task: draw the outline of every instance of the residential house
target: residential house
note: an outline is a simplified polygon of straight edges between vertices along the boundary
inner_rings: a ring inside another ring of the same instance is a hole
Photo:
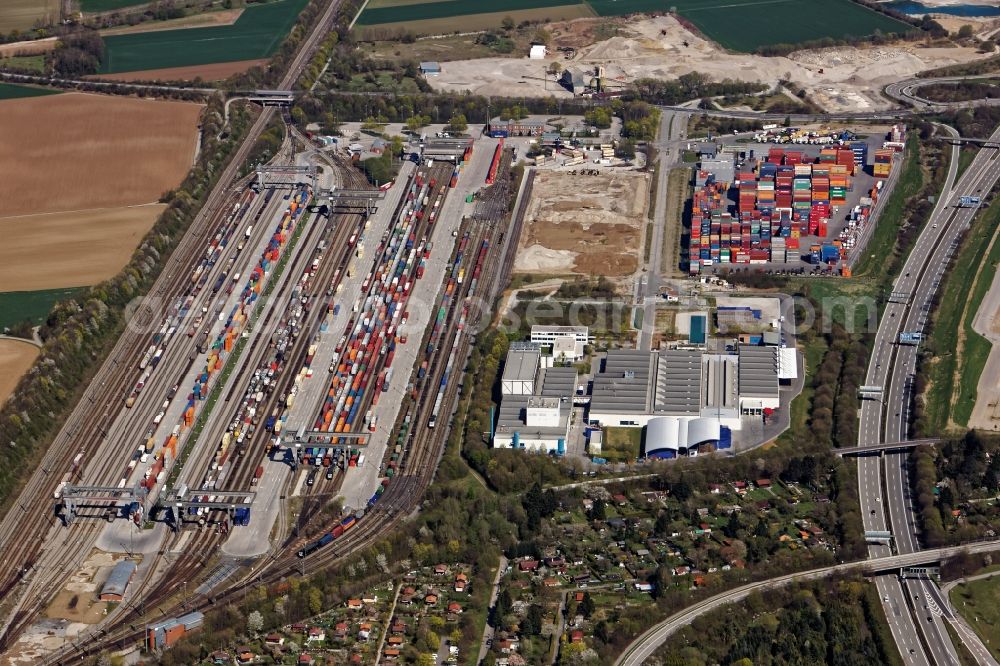
[[[573,630],[570,635],[570,643],[579,643],[583,642],[583,632],[579,630]]]
[[[347,606],[349,609],[356,610],[361,609],[363,606],[361,599],[349,599],[347,602]]]
[[[231,657],[227,652],[219,650],[221,651],[216,651],[210,654],[209,658],[212,664],[219,664],[217,665],[230,664],[231,662]]]
[[[435,606],[438,601],[438,594],[430,593],[425,596],[424,601],[426,605],[431,606]]]
[[[309,666],[314,665],[315,661],[313,657],[307,653],[302,653],[299,655],[298,662],[299,666]]]
[[[540,562],[536,560],[531,560],[527,559],[519,562],[518,565],[519,570],[523,572],[534,572],[539,568]]]
[[[404,642],[404,636],[394,635],[388,638],[387,642],[390,647],[400,647]]]
[[[448,569],[447,565],[443,564],[439,564],[435,566],[434,571],[435,575],[444,575],[448,573]]]
[[[447,610],[450,614],[451,613],[459,614],[463,612],[462,606],[456,602],[452,602],[448,605]]]
[[[358,640],[362,642],[367,642],[369,639],[371,634],[372,626],[370,623],[362,623],[359,628],[358,636]]]
[[[237,649],[237,654],[236,659],[238,664],[243,665],[249,664],[254,662],[256,657],[255,653],[245,646],[242,646]]]
[[[307,642],[318,642],[325,641],[326,638],[325,631],[322,627],[310,627],[307,638]]]
[[[285,643],[285,638],[279,634],[275,633],[269,633],[265,638],[265,645],[270,646],[281,646]]]
[[[383,653],[385,660],[394,662],[398,660],[400,656],[400,650],[393,648],[387,648]]]
[[[334,630],[333,637],[335,640],[342,641],[347,639],[349,625],[345,622],[340,622],[335,625]]]

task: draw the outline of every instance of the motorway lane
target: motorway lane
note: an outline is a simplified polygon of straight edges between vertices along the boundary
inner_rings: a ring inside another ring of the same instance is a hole
[[[905,663],[916,665],[930,664],[929,659],[921,645],[917,625],[909,610],[906,592],[901,585],[881,577],[876,582],[891,631]],[[885,507],[887,498],[883,498],[882,476],[881,469],[884,459],[871,456],[858,457],[859,494],[864,530],[890,531],[890,524]],[[892,343],[896,340],[897,330],[891,326],[898,323],[893,317],[902,306],[888,303],[877,333],[865,385],[883,385],[892,355]],[[877,444],[880,439],[881,403],[863,400],[859,422],[859,446]],[[915,267],[931,245],[928,239],[934,230],[928,223],[920,235],[902,273],[916,272]],[[957,171],[957,148],[953,148],[952,159],[943,192],[934,213],[943,210],[944,202],[948,197]],[[869,548],[869,558],[885,557],[892,552],[888,546],[872,544]],[[906,285],[898,285],[897,289],[903,289]]]
[[[985,78],[981,75],[941,77],[933,78],[914,78],[890,84],[883,89],[886,95],[901,102],[911,104],[918,109],[922,110],[931,108],[980,106],[1000,104],[1000,99],[986,99],[956,102],[935,102],[919,96],[916,92],[920,87],[941,83],[959,82],[959,81],[980,79]]]
[[[957,147],[953,147],[951,164],[945,186],[929,221],[925,226],[893,287],[894,291],[914,294],[914,304],[903,321],[904,303],[888,303],[878,330],[865,384],[889,388],[882,393],[884,402],[863,401],[859,426],[859,446],[906,438],[904,403],[908,404],[909,378],[915,371],[916,348],[894,345],[900,330],[921,330],[912,327],[923,321],[925,304],[933,297],[953,241],[964,228],[975,211],[968,209],[957,210],[955,223],[948,224],[957,195],[981,187],[992,171],[987,166],[988,156],[981,153],[963,176],[958,185],[954,185],[957,163]],[[906,466],[907,454],[889,454],[885,458],[861,457],[858,462],[861,505],[866,529],[881,529],[881,514],[887,511],[898,552],[907,553],[917,551],[916,527],[911,505]],[[957,663],[957,656],[942,626],[918,620],[891,626],[906,663],[925,663],[918,650],[914,655],[909,652],[920,631],[924,634],[935,663]],[[912,596],[910,585],[886,584],[890,601],[883,603],[888,617]],[[886,467],[885,501],[871,501],[882,494],[881,480],[876,471],[882,462]],[[870,548],[870,557],[884,556],[884,547]],[[883,406],[887,411],[884,434],[882,412]],[[930,269],[924,274],[921,269],[929,263]]]

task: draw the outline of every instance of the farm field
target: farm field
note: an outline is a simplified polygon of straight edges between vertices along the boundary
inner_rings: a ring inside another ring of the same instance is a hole
[[[0,219],[0,228],[6,230],[16,228],[16,232],[5,233],[5,241],[0,247],[0,290],[45,290],[57,288],[90,286],[113,276],[126,264],[141,240],[165,208],[161,203],[133,207],[50,213]]]
[[[267,59],[251,60],[188,66],[100,75],[87,77],[93,79],[111,80],[124,82],[141,81],[189,81],[199,78],[207,82],[223,80],[235,74],[242,73],[254,66],[267,64]]]
[[[80,7],[82,12],[89,13],[94,13],[115,10],[138,5],[149,4],[148,0],[80,0]]]
[[[62,91],[45,88],[19,85],[14,84],[0,83],[0,100],[7,100],[23,98],[38,97],[58,94]]]
[[[910,29],[906,24],[877,13],[848,0],[672,0],[668,3],[658,0],[587,0],[595,11],[601,16],[613,16],[631,12],[661,10],[667,5],[674,7],[681,16],[695,25],[703,34],[727,48],[738,51],[751,51],[759,47],[776,44],[808,41],[828,37],[861,36],[872,34],[876,29],[886,33],[902,32]]]
[[[396,2],[391,5],[384,3],[368,6],[358,20],[358,25],[374,25],[388,23],[405,22],[458,17],[476,14],[502,12],[510,13],[543,8],[580,4],[579,0],[497,0],[487,3],[472,3],[455,0],[440,0],[436,2]]]
[[[0,102],[5,131],[0,136],[0,217],[62,211],[74,211],[151,203],[157,201],[162,193],[180,183],[191,166],[201,105],[181,102],[152,101],[76,93],[63,93],[50,97],[16,99]]]
[[[109,36],[105,40],[107,55],[103,74],[161,69],[260,59],[271,56],[290,30],[308,0],[282,0],[247,8],[233,25],[204,27],[196,29],[179,29]]]
[[[48,25],[58,23],[60,0],[3,0],[0,4],[0,32],[8,33],[16,29],[21,31],[31,29],[38,21]]]
[[[162,21],[148,21],[134,25],[127,25],[101,30],[100,34],[104,37],[123,34],[158,32],[183,28],[194,28],[231,25],[236,22],[243,13],[243,9],[233,9],[229,10],[215,11],[196,14],[175,19],[170,19]]]
[[[74,297],[80,290],[76,288],[61,288],[57,289],[34,291],[21,291],[0,293],[0,330],[14,325],[25,320],[29,320],[36,324],[44,323],[56,302]]]
[[[515,21],[547,18],[555,20],[596,15],[607,17],[646,12],[666,12],[672,7],[706,36],[727,48],[738,51],[752,51],[762,46],[848,36],[864,36],[879,30],[886,34],[906,31],[910,26],[846,0],[669,0],[497,0],[491,3],[468,3],[457,0],[441,0],[434,2],[418,2],[414,0],[374,0],[364,11],[358,21],[366,36],[373,34],[373,30],[406,31],[422,34],[491,28],[497,27],[504,16],[510,15]]]
[[[515,262],[514,271],[539,275],[563,275],[569,273],[623,277],[633,274],[638,269],[641,237],[645,227],[646,202],[648,197],[648,176],[622,173],[593,176],[572,175],[567,172],[547,171],[536,175]]]
[[[38,355],[39,351],[33,344],[16,340],[2,339],[0,343],[0,404],[5,403],[16,387],[22,375],[31,367]]]

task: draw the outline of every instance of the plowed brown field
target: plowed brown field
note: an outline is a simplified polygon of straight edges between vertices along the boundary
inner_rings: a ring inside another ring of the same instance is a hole
[[[72,211],[133,205],[155,202],[163,192],[180,184],[191,165],[195,147],[196,129],[202,105],[190,103],[146,100],[75,93],[0,101],[3,130],[0,134],[0,218],[41,212]],[[5,236],[12,227],[0,220]]]
[[[96,79],[130,82],[137,81],[191,81],[198,77],[207,82],[223,80],[235,74],[243,73],[252,67],[267,64],[267,59],[218,63],[190,66],[97,75],[90,77]]]
[[[39,351],[32,343],[8,339],[0,339],[0,406],[4,403],[14,390],[21,377],[31,366],[38,355]]]
[[[159,204],[123,208],[103,209],[0,218],[5,240],[0,246],[0,291],[27,291],[93,285],[118,273],[127,262],[143,237],[166,206]]]

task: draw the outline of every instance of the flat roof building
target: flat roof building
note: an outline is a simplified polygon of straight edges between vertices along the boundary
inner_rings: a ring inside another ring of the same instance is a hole
[[[773,347],[750,346],[740,345],[738,353],[739,359],[739,393],[740,411],[744,414],[759,414],[765,409],[776,409],[780,406],[778,374],[778,350]]]
[[[537,451],[564,453],[569,430],[570,416],[573,408],[572,397],[575,390],[577,375],[574,367],[549,367],[541,369],[538,382],[539,390],[530,394],[504,394],[501,399],[493,443],[496,448],[518,448]],[[508,361],[511,354],[523,355],[523,352],[508,352]]]
[[[102,587],[99,597],[101,601],[121,602],[124,598],[128,587],[135,572],[137,567],[135,562],[131,560],[122,560],[117,563]]]
[[[435,61],[426,61],[419,64],[419,68],[422,74],[429,75],[437,75],[441,73],[441,67],[439,63]]]
[[[592,341],[588,327],[582,326],[557,326],[533,325],[531,329],[530,341],[546,348],[551,347],[553,356],[557,359],[576,361],[584,357],[585,346]]]
[[[511,349],[507,354],[501,381],[501,395],[530,395],[534,393],[536,375],[539,367],[540,353],[537,349],[531,350],[517,350]]]

